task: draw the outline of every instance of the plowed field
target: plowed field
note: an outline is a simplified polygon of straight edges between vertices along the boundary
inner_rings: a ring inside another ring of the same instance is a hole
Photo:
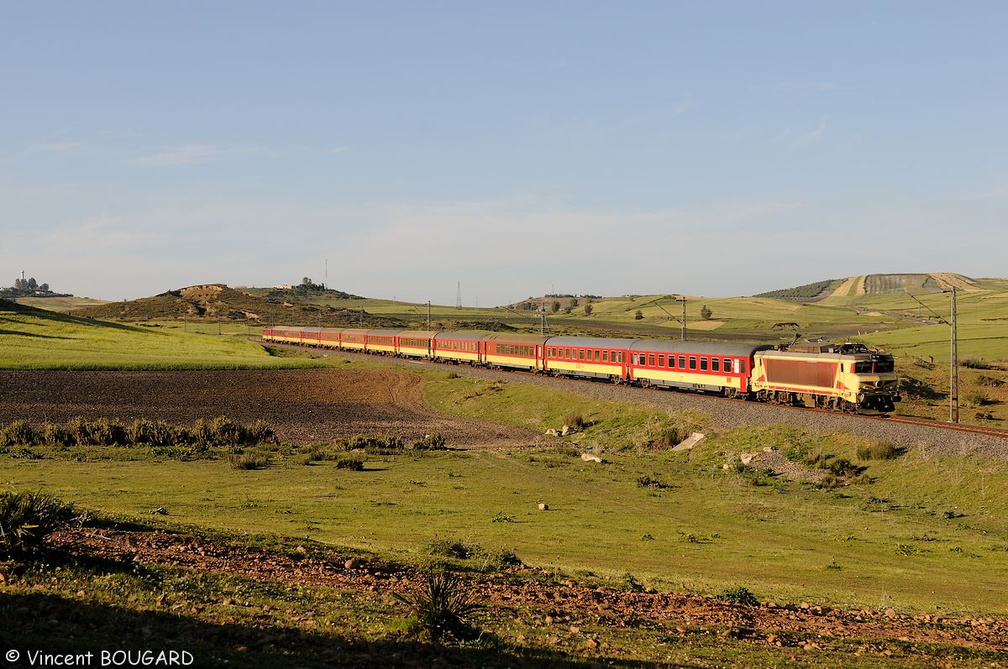
[[[510,445],[535,441],[540,435],[508,425],[446,417],[431,410],[422,399],[422,377],[403,370],[259,370],[251,371],[118,372],[110,371],[0,371],[0,423],[21,419],[35,423],[62,423],[75,416],[116,419],[124,422],[139,418],[160,419],[185,426],[200,418],[209,419],[223,415],[245,424],[261,419],[270,425],[284,442],[303,444],[356,435],[394,435],[411,438],[440,433],[449,444],[461,446]]]

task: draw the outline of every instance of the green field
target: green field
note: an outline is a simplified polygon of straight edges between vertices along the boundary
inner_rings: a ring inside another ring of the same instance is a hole
[[[1000,464],[968,458],[937,462],[910,456],[884,461],[858,461],[854,453],[860,440],[781,427],[754,430],[742,428],[706,440],[691,453],[605,451],[603,464],[583,461],[575,447],[502,451],[410,453],[366,456],[364,471],[339,470],[332,461],[306,463],[302,450],[279,449],[267,470],[237,471],[224,459],[181,462],[157,457],[103,460],[100,448],[86,461],[70,461],[50,452],[40,459],[4,457],[3,489],[44,490],[88,508],[123,517],[150,518],[153,509],[163,509],[172,524],[311,539],[414,562],[423,560],[424,547],[438,538],[514,551],[524,562],[566,575],[618,583],[629,573],[643,584],[665,591],[715,594],[740,583],[764,599],[861,608],[893,607],[904,612],[1008,613],[1000,588],[1008,581],[1008,474]],[[740,467],[737,454],[769,443],[784,448],[822,449],[865,466],[866,483],[816,487]]]

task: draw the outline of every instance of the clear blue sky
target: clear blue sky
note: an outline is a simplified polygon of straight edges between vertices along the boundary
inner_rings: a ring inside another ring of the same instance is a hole
[[[454,304],[459,281],[464,303],[490,306],[552,291],[608,295],[674,292],[708,296],[744,295],[826,279],[873,272],[952,271],[978,277],[1008,275],[1008,2],[853,1],[459,2],[0,1],[0,285],[11,285],[22,269],[55,289],[105,299],[138,298],[201,282],[263,286],[314,279],[361,295]]]

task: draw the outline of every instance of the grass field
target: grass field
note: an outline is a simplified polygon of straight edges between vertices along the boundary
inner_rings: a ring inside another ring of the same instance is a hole
[[[841,435],[818,435],[784,427],[757,430],[739,429],[706,441],[692,453],[606,451],[604,464],[583,461],[571,448],[366,456],[364,471],[339,470],[332,461],[308,464],[296,453],[275,456],[274,465],[265,470],[239,471],[223,460],[105,460],[78,462],[48,457],[35,460],[6,458],[2,484],[7,489],[42,490],[107,514],[147,518],[157,508],[174,524],[312,539],[415,562],[423,560],[425,546],[439,538],[515,552],[524,562],[575,577],[619,583],[629,573],[642,583],[665,591],[715,593],[740,583],[762,598],[859,607],[893,607],[906,612],[1008,613],[999,584],[1008,583],[1008,513],[1008,474],[995,463],[966,459],[930,463],[912,457],[860,463],[874,482],[823,489],[739,467],[736,453],[766,444],[795,448],[820,448],[854,459],[855,442]]]
[[[7,303],[0,302],[0,369],[162,369],[271,367],[313,364],[309,361],[272,356],[251,339],[259,332],[244,325],[230,324],[218,334],[221,323],[134,324],[112,323],[21,307],[14,309]]]

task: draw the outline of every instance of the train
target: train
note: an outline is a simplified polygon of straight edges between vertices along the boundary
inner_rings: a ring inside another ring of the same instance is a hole
[[[263,328],[262,339],[267,342],[320,347],[506,370],[517,370],[563,377],[590,379],[640,386],[698,392],[762,402],[816,407],[841,412],[881,414],[892,412],[900,399],[893,357],[859,343],[815,344],[787,347],[763,344],[657,340],[625,338],[405,330],[272,326]]]

